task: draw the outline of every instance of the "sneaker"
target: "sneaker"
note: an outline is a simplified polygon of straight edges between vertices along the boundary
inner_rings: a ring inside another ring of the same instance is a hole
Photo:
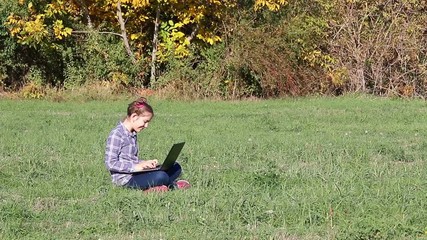
[[[191,184],[186,180],[177,180],[175,184],[178,189],[187,189],[191,187]]]
[[[145,190],[143,191],[146,192],[165,192],[169,190],[169,188],[167,186],[163,185],[160,186],[152,187]]]

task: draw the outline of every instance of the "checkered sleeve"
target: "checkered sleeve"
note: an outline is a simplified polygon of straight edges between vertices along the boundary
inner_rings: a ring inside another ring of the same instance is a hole
[[[132,173],[133,171],[133,166],[134,164],[130,161],[125,161],[120,159],[120,153],[122,146],[123,140],[120,136],[118,132],[112,132],[108,138],[107,141],[105,155],[105,164],[107,168],[110,172],[123,173]]]

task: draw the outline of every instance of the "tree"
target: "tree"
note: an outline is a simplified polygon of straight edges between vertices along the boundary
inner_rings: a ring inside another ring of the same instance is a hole
[[[68,8],[69,4],[65,4],[60,0],[55,0],[48,4],[43,4],[42,2],[32,1],[25,5],[25,2],[20,2],[21,5],[26,7],[27,12],[19,14],[12,12],[7,19],[6,25],[9,29],[11,36],[17,38],[19,43],[26,45],[30,45],[34,46],[52,43],[56,40],[60,40],[71,35],[73,29],[64,26],[64,21],[67,17],[67,12],[73,12],[74,8]]]
[[[339,21],[335,21],[334,34],[330,48],[333,55],[337,60],[337,67],[347,70],[349,81],[345,84],[350,91],[368,92],[378,94],[409,96],[423,96],[426,92],[427,61],[426,57],[427,49],[426,45],[425,24],[427,20],[425,13],[427,7],[424,1],[379,1],[355,0],[350,3],[343,1],[338,1],[336,5]]]
[[[218,28],[227,11],[236,7],[236,0],[208,0],[200,1],[156,0],[152,1],[146,0],[54,0],[50,2],[38,1],[28,2],[22,1],[22,5],[27,7],[27,14],[10,13],[7,24],[12,36],[17,38],[19,43],[30,45],[52,44],[69,36],[73,33],[83,33],[87,31],[75,28],[81,25],[87,26],[91,29],[106,28],[98,32],[113,34],[120,36],[123,41],[125,49],[134,64],[141,60],[146,61],[145,52],[151,52],[151,81],[155,80],[156,70],[156,62],[162,62],[167,61],[169,57],[180,58],[187,56],[190,44],[197,39],[200,43],[213,44],[221,40]],[[272,0],[262,1],[258,0],[253,3],[256,10],[265,7],[271,10],[277,10],[287,2],[283,0]]]

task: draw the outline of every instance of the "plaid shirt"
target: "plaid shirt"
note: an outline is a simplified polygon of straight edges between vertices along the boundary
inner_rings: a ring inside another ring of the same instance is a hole
[[[105,164],[110,173],[112,177],[112,182],[117,185],[121,186],[126,184],[130,179],[134,170],[134,166],[140,162],[141,160],[138,159],[138,153],[137,136],[135,132],[131,133],[125,127],[122,122],[119,122],[117,126],[111,131],[107,140],[106,148],[105,153]]]

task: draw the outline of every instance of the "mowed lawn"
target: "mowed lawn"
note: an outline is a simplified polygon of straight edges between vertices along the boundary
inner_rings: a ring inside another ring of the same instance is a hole
[[[184,169],[183,177],[193,184],[192,189],[158,194],[149,194],[113,186],[103,161],[106,136],[124,114],[128,101],[59,102],[10,100],[0,100],[0,239],[284,239],[288,240],[311,239],[427,239],[427,102],[365,97],[314,98],[226,102],[216,101],[203,101],[187,102],[160,100],[151,100],[156,114],[149,128],[139,134],[140,158],[154,158],[163,159],[173,143],[181,141],[187,142],[179,159]]]

